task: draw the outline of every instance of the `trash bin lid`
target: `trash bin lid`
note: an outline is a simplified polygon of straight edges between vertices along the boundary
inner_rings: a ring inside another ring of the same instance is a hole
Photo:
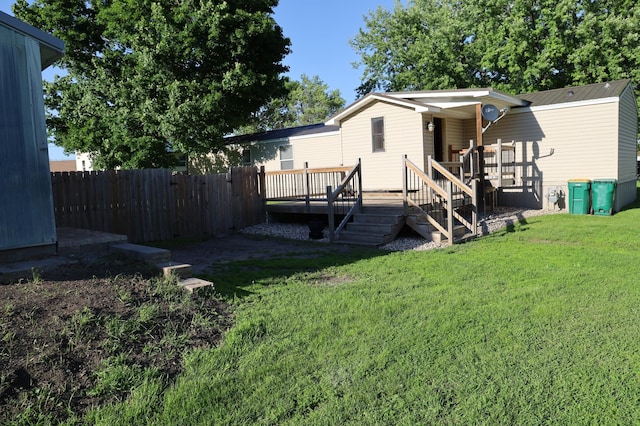
[[[574,179],[569,179],[569,182],[591,182],[591,180],[590,179],[580,178],[576,178]]]

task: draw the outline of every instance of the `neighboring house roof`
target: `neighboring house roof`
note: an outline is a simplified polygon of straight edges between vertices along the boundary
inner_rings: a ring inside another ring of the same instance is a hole
[[[338,124],[343,120],[374,101],[381,101],[411,108],[416,112],[421,113],[427,112],[436,113],[444,113],[461,118],[472,118],[475,114],[475,104],[494,104],[499,108],[525,106],[529,104],[524,100],[489,88],[476,88],[470,89],[433,90],[408,92],[370,93],[352,104],[329,119],[325,124],[332,125]]]
[[[57,38],[41,30],[23,22],[5,13],[0,11],[0,24],[28,37],[35,39],[39,42],[40,48],[41,70],[45,69],[58,59],[64,55],[65,49],[64,42]]]
[[[50,172],[55,172],[76,171],[76,160],[51,160],[49,163]]]
[[[251,134],[226,137],[225,140],[225,144],[238,144],[256,142],[279,141],[284,141],[295,137],[299,137],[339,131],[340,130],[338,126],[325,125],[324,123],[318,123],[316,124],[286,128]]]
[[[530,107],[534,107],[573,102],[585,102],[608,98],[619,98],[630,83],[629,79],[615,81],[592,84],[587,85],[548,90],[539,92],[518,95],[519,98],[530,102]]]

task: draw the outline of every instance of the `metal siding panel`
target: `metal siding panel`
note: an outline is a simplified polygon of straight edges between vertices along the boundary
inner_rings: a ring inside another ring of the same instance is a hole
[[[39,44],[36,42],[0,26],[0,60],[0,87],[2,91],[0,98],[0,170],[4,178],[0,181],[0,250],[55,244],[56,235],[51,185],[49,171],[40,64]]]

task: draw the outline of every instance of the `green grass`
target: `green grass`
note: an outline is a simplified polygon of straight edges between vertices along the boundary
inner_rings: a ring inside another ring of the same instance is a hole
[[[634,424],[640,416],[640,211],[637,207],[609,217],[554,215],[528,219],[495,234],[469,243],[437,251],[394,253],[359,251],[347,256],[262,262],[258,260],[221,265],[213,279],[237,309],[237,321],[220,348],[190,352],[185,358],[185,373],[167,390],[149,376],[127,401],[95,411],[86,420],[100,424],[356,424]]]

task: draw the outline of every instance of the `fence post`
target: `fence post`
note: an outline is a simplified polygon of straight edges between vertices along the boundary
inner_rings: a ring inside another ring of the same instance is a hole
[[[328,212],[328,218],[329,236],[330,242],[333,242],[335,237],[335,226],[333,205],[332,186],[327,186],[327,190]]]
[[[453,197],[452,182],[447,179],[446,181],[447,203],[447,229],[449,240],[449,245],[454,245],[454,234],[453,211]]]

